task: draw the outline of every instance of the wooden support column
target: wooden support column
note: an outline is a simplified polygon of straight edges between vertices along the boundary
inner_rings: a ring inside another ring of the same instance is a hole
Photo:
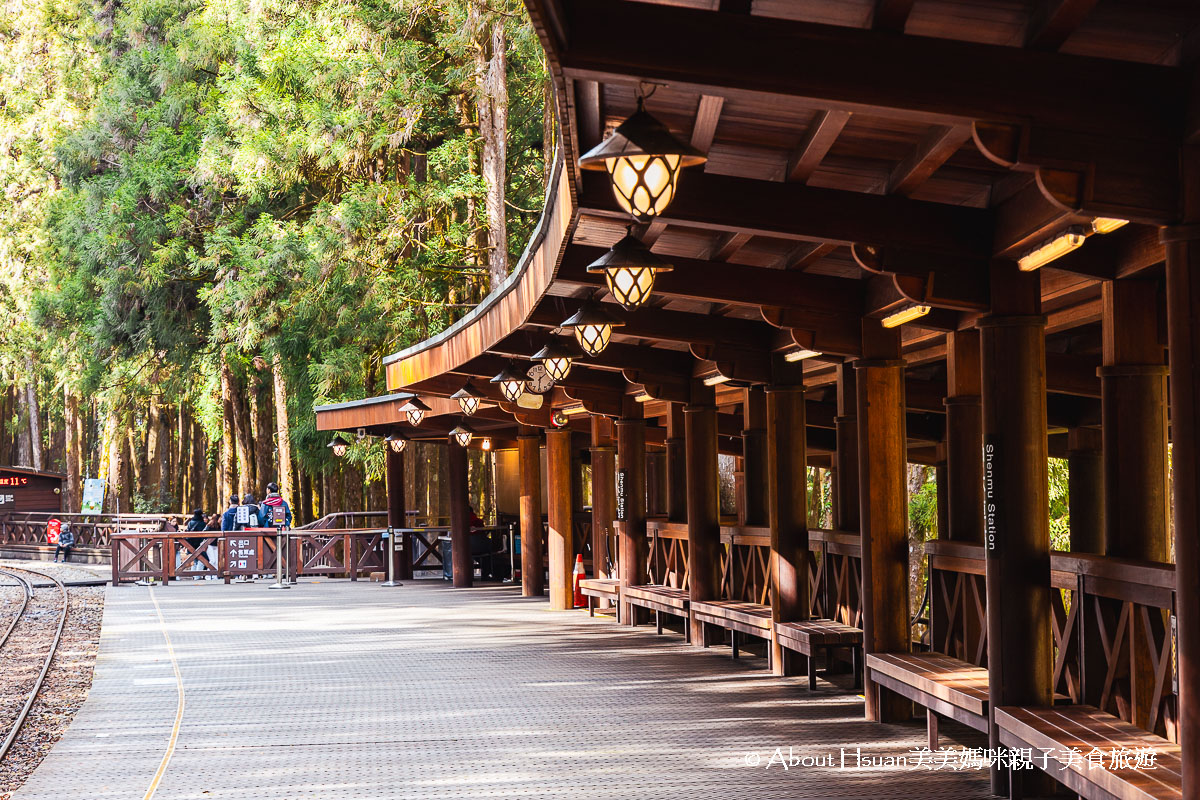
[[[388,507],[388,525],[396,530],[406,527],[406,507],[404,493],[405,484],[404,465],[404,452],[397,453],[386,446],[385,479]],[[396,576],[401,579],[412,579],[412,556],[410,550],[411,537],[396,533],[403,545],[401,551],[395,554],[396,564]],[[385,572],[387,563],[385,559]]]
[[[1045,318],[1040,314],[1040,280],[1037,273],[1021,273],[1012,262],[997,262],[992,264],[991,314],[980,320],[984,446],[986,587],[990,708],[1011,705],[1048,706],[1052,704],[1052,634],[1051,627],[1047,425],[1046,416]],[[992,770],[993,793],[1007,793],[1006,776],[998,768]],[[1000,747],[994,723],[989,731],[991,747]]]
[[[743,461],[744,503],[738,510],[741,524],[749,526],[761,526],[768,523],[768,488],[767,419],[767,397],[761,385],[744,389],[743,416]]]
[[[855,370],[852,364],[844,363],[838,366],[837,395],[837,416],[835,420],[836,450],[835,458],[833,511],[834,515],[834,529],[859,533],[859,491],[857,389]]]
[[[1070,546],[1071,552],[1105,554],[1104,513],[1104,473],[1102,459],[1102,438],[1099,430],[1092,428],[1075,428],[1068,431],[1068,493],[1070,528]]]
[[[571,429],[555,429],[546,431],[547,467],[548,536],[547,541],[550,605],[552,610],[563,610],[573,608],[572,573],[574,559],[572,533],[572,435]]]
[[[447,462],[448,470],[453,584],[455,588],[470,588],[473,584],[473,566],[471,542],[468,479],[468,464],[466,448],[460,446],[456,443],[448,443],[447,448]]]
[[[946,408],[946,492],[948,503],[947,528],[939,533],[939,538],[975,543],[983,542],[983,505],[982,414],[980,360],[980,337],[977,329],[947,333],[947,396],[944,401]]]
[[[804,390],[802,385],[771,387],[766,393],[767,507],[771,541],[772,619],[777,622],[797,621],[808,618],[810,588],[808,584],[807,463]],[[779,675],[792,674],[786,653],[772,631],[771,646],[773,671]]]
[[[1147,280],[1104,281],[1102,292],[1103,308],[1103,365],[1099,371],[1101,380],[1104,481],[1104,507],[1105,553],[1111,556],[1161,562],[1169,561],[1167,473],[1167,370],[1158,338],[1157,285]]]
[[[1200,148],[1188,147],[1183,150],[1184,225],[1164,229],[1161,237],[1166,245],[1167,312],[1170,377],[1173,501],[1176,536],[1175,540],[1178,691],[1178,737],[1181,748],[1182,797],[1200,797],[1200,315],[1197,311],[1200,307]]]
[[[616,568],[618,553],[609,549],[616,513],[615,476],[616,451],[612,419],[593,414],[591,431],[592,531],[591,536],[593,559],[593,577],[605,577]],[[601,603],[606,608],[607,599]]]
[[[899,329],[884,329],[877,320],[863,320],[864,359],[857,361],[859,497],[862,559],[862,588],[864,647],[866,653],[908,652],[909,648],[908,605],[907,478],[904,379],[904,362],[900,356]],[[912,703],[880,686],[868,686],[865,695],[866,718],[876,721],[893,722],[911,718]]]
[[[720,558],[721,554],[718,475],[717,416],[714,393],[711,387],[693,388],[693,402],[684,409],[687,470],[687,512],[689,567],[689,597],[692,602],[719,599],[721,594]],[[693,619],[691,623],[691,643],[698,646],[706,644],[704,625]]]
[[[686,522],[687,511],[686,457],[684,438],[683,404],[670,402],[667,418],[667,432],[665,446],[666,454],[667,506],[666,510],[669,520],[673,522]]]
[[[622,588],[646,583],[648,550],[645,507],[646,481],[645,420],[640,418],[626,417],[617,421],[617,467],[624,480],[624,517],[619,526],[620,557],[619,562],[619,577]],[[636,624],[643,609],[625,604],[621,610],[621,620],[627,624]]]
[[[543,565],[541,487],[540,434],[536,428],[521,426],[518,438],[518,465],[519,469],[522,595],[528,597],[541,597],[546,589]]]

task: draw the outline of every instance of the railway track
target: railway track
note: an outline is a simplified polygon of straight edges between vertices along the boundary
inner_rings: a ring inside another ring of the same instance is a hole
[[[24,593],[18,609],[0,639],[0,651],[18,641],[12,637],[23,621],[31,628],[29,635],[37,637],[39,624],[46,611],[37,612],[30,607],[35,604],[36,591],[45,591],[48,587],[42,582],[50,582],[50,586],[58,592],[60,600],[53,634],[37,675],[28,692],[26,700],[17,713],[0,745],[0,763],[7,756],[41,690],[61,640],[68,613],[68,598],[66,586],[55,576],[28,569],[4,566],[0,568],[0,575],[14,580]]]

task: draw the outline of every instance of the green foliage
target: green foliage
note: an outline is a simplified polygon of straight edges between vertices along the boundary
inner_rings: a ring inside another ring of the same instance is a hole
[[[190,402],[212,440],[220,434],[219,371],[224,362],[245,376],[255,357],[281,355],[289,384],[293,443],[302,464],[313,470],[330,458],[312,418],[311,405],[382,392],[382,356],[441,330],[486,292],[479,248],[484,187],[478,175],[472,44],[462,30],[469,0],[415,0],[398,3],[331,0],[6,0],[0,31],[0,176],[0,312],[21,322],[0,332],[0,379],[21,371],[24,353],[33,352],[42,371],[112,405],[152,393]],[[545,77],[540,47],[517,0],[501,0],[485,12],[506,26],[510,48],[509,229],[513,256],[521,250],[541,208]],[[372,470],[381,455],[354,452]]]

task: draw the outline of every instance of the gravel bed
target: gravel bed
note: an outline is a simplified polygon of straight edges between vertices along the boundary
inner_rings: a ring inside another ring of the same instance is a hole
[[[65,731],[89,692],[99,642],[104,596],[103,587],[77,587],[68,589],[68,617],[59,647],[38,699],[33,706],[14,745],[0,765],[0,800],[9,800],[11,793],[25,781]],[[60,595],[57,588],[37,588],[27,614],[27,619],[18,624],[9,642],[0,653],[0,673],[5,679],[0,684],[0,740],[7,734],[13,719],[25,701],[44,659],[56,627]],[[89,579],[93,574],[83,569],[50,563],[10,562],[11,566],[28,567],[44,574],[53,574],[63,581]],[[4,586],[0,591],[0,624],[6,625],[18,606],[22,594],[19,589]]]

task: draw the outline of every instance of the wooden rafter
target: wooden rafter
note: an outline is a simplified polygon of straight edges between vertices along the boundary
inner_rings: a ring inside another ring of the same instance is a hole
[[[819,112],[795,150],[789,156],[786,176],[788,181],[803,183],[807,182],[823,160],[850,118],[850,112],[841,110],[829,110]]]
[[[706,153],[711,147],[724,103],[724,98],[720,96],[708,95],[702,95],[699,102],[690,142],[694,148]]]
[[[910,195],[922,184],[964,144],[971,138],[971,128],[965,125],[939,126],[932,128],[912,152],[892,170],[887,183],[886,193],[891,194]]]
[[[1097,0],[1041,0],[1033,9],[1026,31],[1025,45],[1028,49],[1050,52],[1057,51],[1096,5]]]

